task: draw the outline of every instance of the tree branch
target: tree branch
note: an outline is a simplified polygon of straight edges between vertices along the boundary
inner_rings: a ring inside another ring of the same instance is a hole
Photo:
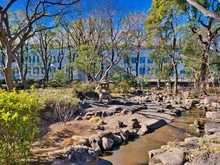
[[[208,17],[213,18],[219,21],[220,21],[220,15],[215,12],[211,12],[206,9],[201,5],[193,0],[186,0],[189,4],[193,6],[200,11],[206,16],[204,17]]]

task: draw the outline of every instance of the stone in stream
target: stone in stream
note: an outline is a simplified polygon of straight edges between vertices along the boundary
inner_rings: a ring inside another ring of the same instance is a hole
[[[115,142],[111,139],[104,137],[102,139],[102,146],[104,150],[108,150],[111,149],[114,143]]]
[[[150,129],[156,129],[163,126],[167,124],[167,122],[165,120],[161,119],[150,119],[146,121],[145,124],[149,126]]]
[[[122,143],[122,139],[121,136],[117,135],[114,135],[112,139],[113,140],[115,144],[119,144]]]
[[[149,164],[150,165],[155,165],[156,163],[160,163],[170,165],[182,165],[184,162],[184,152],[180,149],[176,148],[172,148],[166,151],[166,152],[161,154],[157,154],[150,159]]]

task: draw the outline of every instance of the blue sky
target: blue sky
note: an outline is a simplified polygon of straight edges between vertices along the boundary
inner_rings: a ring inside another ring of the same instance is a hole
[[[151,6],[152,2],[152,0],[119,0],[119,3],[126,6],[130,6],[135,8],[135,10],[141,11],[145,10],[143,11],[148,11]]]

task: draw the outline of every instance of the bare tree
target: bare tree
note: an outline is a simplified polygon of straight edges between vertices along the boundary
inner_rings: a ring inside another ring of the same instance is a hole
[[[4,75],[7,86],[8,91],[11,91],[15,86],[12,80],[12,64],[15,58],[17,61],[18,51],[25,42],[25,41],[34,36],[35,33],[42,30],[56,26],[55,24],[51,25],[52,21],[55,16],[63,16],[71,10],[72,5],[80,0],[73,0],[69,1],[61,0],[47,0],[43,1],[37,0],[25,0],[27,1],[10,0],[4,7],[0,7],[0,40],[5,48],[6,56],[5,66],[3,70]],[[24,4],[25,8],[22,10],[25,10],[25,17],[16,26],[15,33],[12,29],[12,25],[10,23],[10,18],[8,15],[9,10],[17,3]],[[38,28],[35,24],[38,20],[46,19],[47,17],[50,22],[47,23],[48,26]],[[56,24],[59,22],[55,22]]]
[[[46,29],[48,30],[43,30],[36,33],[35,35],[35,39],[33,40],[33,44],[32,46],[34,50],[38,53],[41,58],[42,63],[43,65],[42,67],[44,75],[43,80],[43,87],[45,87],[45,82],[49,80],[49,71],[51,67],[53,55],[52,53],[53,51],[53,40],[55,36],[55,33],[50,29]],[[41,26],[40,24],[39,26]]]
[[[136,67],[135,65],[136,76],[138,76],[139,60],[140,55],[141,51],[143,48],[145,46],[147,37],[145,28],[145,24],[144,24],[147,17],[147,16],[144,12],[142,13],[136,12],[134,13],[130,13],[126,18],[125,22],[126,24],[124,25],[131,29],[128,29],[129,35],[131,35],[129,43],[129,45],[132,51],[134,51],[136,54]]]
[[[106,50],[107,54],[106,61],[107,65],[104,73],[102,77],[101,76],[101,80],[108,79],[109,72],[112,68],[114,66],[118,64],[121,60],[128,52],[129,46],[128,42],[129,38],[128,34],[130,29],[124,28],[123,25],[125,18],[125,9],[122,7],[117,8],[115,4],[113,2],[115,1],[107,0],[104,5],[106,9],[106,27],[105,36],[106,40],[104,49]]]

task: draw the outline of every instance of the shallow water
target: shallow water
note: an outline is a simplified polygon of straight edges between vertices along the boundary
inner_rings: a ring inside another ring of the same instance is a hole
[[[193,111],[189,111],[182,113],[181,117],[176,117],[174,121],[175,122],[173,122],[162,127],[158,129],[151,133],[145,135],[133,141],[128,141],[130,142],[126,145],[122,145],[118,147],[113,148],[113,151],[111,151],[107,152],[105,156],[99,158],[101,159],[98,165],[147,165],[149,160],[148,152],[153,149],[157,149],[161,147],[163,145],[167,144],[168,141],[181,141],[185,139],[186,137],[195,136],[199,136],[203,134],[197,134],[195,133],[195,129],[190,128],[188,124],[193,124],[194,120],[198,119],[201,123],[205,122],[203,118],[205,113],[203,111],[199,110],[191,110]]]

